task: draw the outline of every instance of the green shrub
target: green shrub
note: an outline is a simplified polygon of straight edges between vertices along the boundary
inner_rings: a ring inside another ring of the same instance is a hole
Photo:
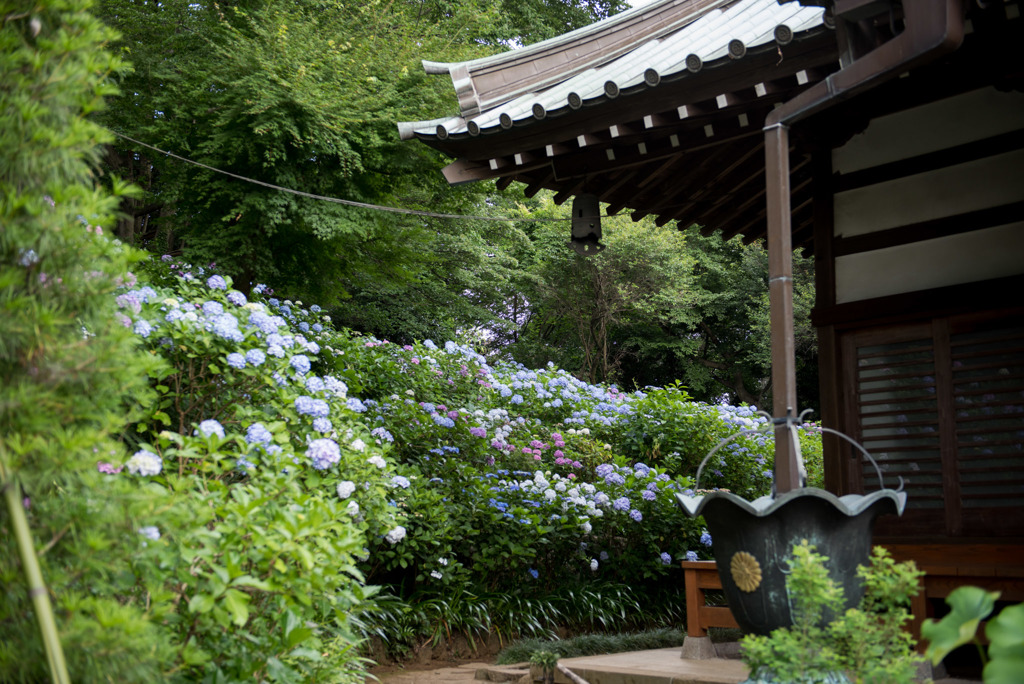
[[[88,0],[42,0],[33,4],[4,2],[0,27],[0,458],[5,486],[18,487],[45,581],[51,594],[68,669],[74,682],[159,680],[164,663],[173,659],[172,643],[153,620],[148,606],[135,600],[129,568],[138,545],[135,523],[126,511],[140,494],[126,483],[103,483],[95,464],[98,458],[120,458],[125,452],[118,435],[150,399],[145,381],[154,361],[136,350],[131,330],[112,325],[116,282],[140,256],[103,237],[103,226],[110,226],[118,198],[97,186],[95,163],[109,135],[88,118],[111,92],[110,79],[123,65],[102,46],[114,36],[91,15]],[[0,580],[5,588],[0,608],[0,680],[7,682],[48,681],[47,662],[13,534],[11,516],[0,513]],[[111,182],[116,194],[124,189],[116,179]]]
[[[921,574],[912,563],[896,564],[883,547],[874,548],[870,566],[857,568],[864,583],[865,594],[858,608],[842,611],[843,591],[828,574],[825,558],[805,541],[793,548],[786,585],[793,613],[793,626],[774,630],[769,636],[750,635],[742,639],[742,658],[751,667],[751,682],[784,682],[798,684],[853,681],[857,684],[901,684],[912,680],[922,658],[914,652],[912,638],[903,626],[911,619],[908,610],[910,599],[919,592],[918,580]]]

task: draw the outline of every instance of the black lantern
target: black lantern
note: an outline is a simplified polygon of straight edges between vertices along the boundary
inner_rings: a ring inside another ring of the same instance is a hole
[[[592,256],[603,250],[605,246],[600,244],[601,232],[601,226],[600,207],[598,197],[592,194],[582,194],[575,197],[572,206],[572,227],[570,244],[580,256]]]

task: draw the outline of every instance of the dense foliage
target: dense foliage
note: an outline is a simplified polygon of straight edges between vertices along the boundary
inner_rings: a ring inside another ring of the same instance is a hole
[[[858,607],[843,611],[843,590],[829,575],[825,557],[817,553],[814,546],[804,541],[794,546],[790,559],[786,587],[793,615],[793,626],[775,630],[766,636],[749,635],[741,640],[743,659],[751,668],[751,681],[756,683],[783,681],[798,684],[841,683],[870,684],[898,684],[913,680],[922,657],[914,651],[912,635],[904,628],[911,618],[909,611],[911,598],[920,591],[919,580],[922,574],[911,562],[897,564],[883,547],[875,547],[868,566],[857,567],[865,592]]]
[[[513,363],[490,363],[472,348],[454,342],[401,345],[334,328],[319,307],[269,297],[261,285],[248,298],[220,276],[203,274],[169,259],[154,265],[153,284],[119,295],[125,320],[167,364],[152,376],[162,398],[136,430],[140,448],[165,465],[147,481],[151,511],[174,509],[160,497],[181,500],[181,514],[161,516],[161,538],[150,544],[162,567],[191,565],[190,577],[147,574],[147,587],[176,595],[178,637],[197,636],[187,664],[221,668],[224,673],[263,672],[269,663],[224,661],[238,650],[208,642],[227,627],[271,653],[282,653],[284,643],[309,655],[324,645],[306,646],[276,617],[291,612],[301,624],[313,623],[341,639],[353,628],[344,615],[358,613],[363,630],[383,636],[396,651],[451,631],[546,634],[559,625],[582,629],[637,627],[680,620],[681,607],[674,559],[706,554],[711,538],[676,507],[672,494],[692,486],[692,476],[705,452],[735,430],[764,422],[750,410],[694,404],[678,387],[626,393],[613,386],[588,384],[553,366],[534,371]],[[753,497],[770,486],[770,437],[756,435],[736,440],[707,469],[701,486],[727,486]],[[295,525],[318,546],[268,575],[258,573],[270,561],[264,548],[287,548],[271,521],[292,509],[322,507],[322,515]],[[212,513],[198,530],[187,503],[198,496]],[[355,579],[386,588],[388,595],[369,602]],[[307,571],[327,561],[337,570],[329,581]],[[308,594],[349,597],[301,605]],[[266,497],[271,489],[286,498],[270,506]],[[210,572],[195,572],[197,557],[210,566]],[[203,543],[211,529],[217,544]]]
[[[295,195],[221,174],[122,139],[107,147],[106,166],[144,188],[143,195],[124,199],[117,234],[123,241],[216,267],[246,293],[257,282],[269,282],[294,297],[318,301],[339,325],[402,343],[425,338],[450,339],[471,330],[486,330],[488,343],[531,367],[551,361],[590,381],[617,382],[632,388],[682,381],[695,398],[769,407],[771,394],[767,312],[767,259],[762,245],[702,236],[699,231],[612,216],[604,220],[607,251],[587,260],[566,249],[568,222],[536,224],[532,218],[568,218],[568,206],[556,207],[546,192],[527,199],[516,185],[499,194],[489,182],[449,187],[439,172],[446,160],[427,146],[399,140],[394,123],[456,113],[450,78],[425,74],[419,60],[462,61],[560,34],[622,10],[621,2],[557,0],[519,2],[397,3],[280,2],[203,5],[179,0],[157,3],[101,0],[100,15],[124,35],[115,45],[135,67],[120,77],[121,93],[102,120],[114,131],[233,174],[308,193],[407,208],[528,219],[507,222],[429,218],[371,211]],[[801,407],[817,408],[816,347],[807,316],[813,296],[809,261],[797,259],[796,298]]]
[[[122,68],[121,62],[101,47],[113,35],[90,15],[85,0],[40,1],[33,4],[0,2],[0,447],[0,477],[6,494],[23,508],[53,601],[69,671],[76,674],[103,671],[111,681],[152,681],[158,678],[161,664],[172,656],[144,604],[131,600],[132,580],[124,575],[138,544],[127,508],[139,494],[126,483],[105,485],[95,467],[96,458],[120,452],[117,441],[125,426],[152,397],[145,378],[154,360],[138,351],[130,330],[111,324],[117,279],[139,255],[121,249],[103,236],[117,201],[94,187],[93,163],[109,135],[88,118],[111,92],[108,77]],[[47,681],[46,659],[14,532],[15,508],[0,515],[0,581],[5,589],[0,609],[0,680],[7,682]]]

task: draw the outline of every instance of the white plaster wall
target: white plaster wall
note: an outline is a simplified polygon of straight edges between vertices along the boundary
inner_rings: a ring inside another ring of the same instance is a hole
[[[833,169],[840,173],[846,173],[983,139],[996,135],[1024,128],[1024,92],[1000,92],[992,86],[873,120],[865,131],[855,136],[844,146],[833,151]]]
[[[991,157],[835,194],[835,235],[843,237],[860,235],[1024,200],[1024,149]]]
[[[1020,274],[1024,274],[1024,221],[992,228],[840,257],[836,261],[836,281],[837,303],[842,303]]]

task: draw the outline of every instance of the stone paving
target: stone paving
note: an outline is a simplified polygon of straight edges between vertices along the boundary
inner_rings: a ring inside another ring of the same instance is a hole
[[[565,659],[558,661],[589,684],[739,684],[748,678],[746,666],[735,657],[700,660],[683,660],[680,647]],[[402,670],[379,675],[380,684],[474,684],[479,681],[502,682],[514,682],[518,684],[531,684],[535,681],[527,664],[500,666],[484,662],[479,662],[424,670]],[[975,684],[976,680],[944,678],[935,680],[935,684]],[[572,684],[568,678],[556,671],[555,684]]]

